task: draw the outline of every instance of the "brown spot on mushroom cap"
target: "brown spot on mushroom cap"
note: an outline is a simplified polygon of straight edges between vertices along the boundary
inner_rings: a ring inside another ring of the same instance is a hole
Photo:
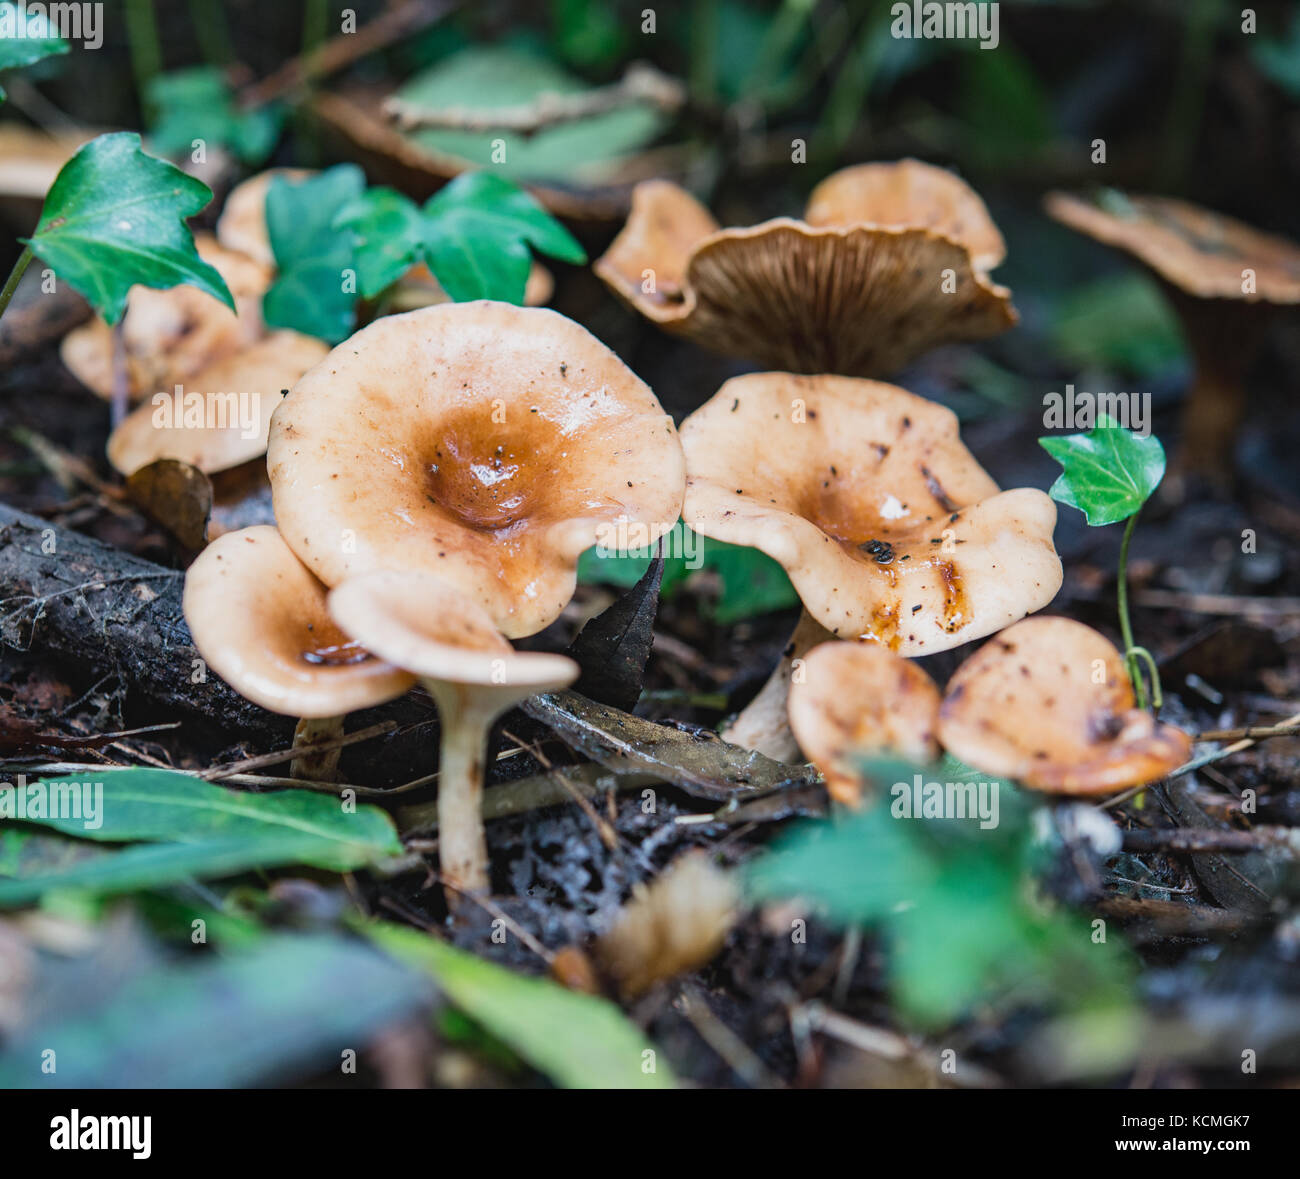
[[[222,275],[235,299],[236,313],[213,296],[187,285],[158,290],[139,286],[131,288],[122,327],[130,396],[135,400],[193,377],[198,371],[261,338],[266,331],[261,312],[261,298],[271,281],[271,270],[249,257],[223,247],[210,234],[195,234],[199,255]],[[98,317],[68,333],[59,350],[63,362],[81,382],[101,397],[110,398],[113,384],[113,331]]]
[[[1300,246],[1284,238],[1266,234],[1232,218],[1172,198],[1134,195],[1123,198],[1124,214],[1110,211],[1079,197],[1057,192],[1048,194],[1044,204],[1051,217],[1088,236],[1134,255],[1172,286],[1193,297],[1287,304],[1300,303]],[[1255,271],[1255,290],[1249,294],[1243,291],[1243,268]]]
[[[450,584],[426,572],[382,570],[351,578],[329,592],[328,607],[337,624],[371,651],[422,677],[490,692],[495,689],[510,698],[563,688],[578,678],[579,666],[566,656],[535,652],[516,652],[496,629],[490,616]]]
[[[891,751],[921,764],[932,762],[939,752],[935,735],[940,698],[936,685],[920,667],[878,645],[830,641],[815,648],[806,658],[801,677],[791,681],[788,710],[791,729],[805,755],[822,771],[833,799],[852,806],[861,801],[860,776],[844,761],[848,756]]]
[[[181,460],[209,474],[232,468],[265,454],[271,418],[282,398],[282,392],[329,353],[328,345],[314,338],[291,331],[279,331],[205,368],[183,382],[179,390],[161,391],[135,409],[111,434],[106,451],[115,469],[127,476],[160,458]],[[184,425],[190,413],[203,424]],[[197,393],[203,396],[202,413],[195,397]],[[248,412],[251,430],[242,416]]]
[[[184,613],[196,647],[211,669],[243,696],[270,711],[301,718],[332,717],[379,704],[410,689],[415,677],[349,646],[351,639],[332,621],[326,606],[326,589],[299,561],[272,526],[258,526],[223,535],[207,546],[187,571],[183,600]]]
[[[1062,618],[1037,618],[1024,620],[991,640],[960,667],[949,682],[940,711],[939,740],[946,749],[979,770],[1017,780],[1027,787],[1058,793],[1082,795],[1104,794],[1157,780],[1187,760],[1191,749],[1190,736],[1136,708],[1133,691],[1119,651],[1100,634],[1081,623]],[[1105,682],[1095,684],[1098,667]]]
[[[711,216],[688,193],[665,181],[639,184],[627,225],[594,269],[616,294],[662,327],[718,351],[747,357],[786,371],[885,375],[938,343],[985,338],[1013,326],[1017,319],[1008,290],[992,283],[964,243],[915,222],[895,224],[811,224],[783,217],[749,228],[717,230]],[[654,270],[655,290],[647,291],[644,270]],[[955,275],[955,290],[945,291],[944,271]],[[928,207],[917,211],[921,219],[935,216]],[[981,258],[991,257],[986,241]]]
[[[950,171],[911,158],[892,163],[872,163],[842,168],[820,183],[812,192],[805,215],[806,222],[813,227],[871,224],[888,227],[920,227],[930,229],[968,247],[975,268],[988,271],[1003,262],[1006,246],[981,197],[963,181]]]
[[[682,424],[681,435],[689,469],[683,516],[693,529],[715,539],[757,547],[784,566],[810,615],[838,637],[875,641],[909,656],[933,653],[987,635],[1046,605],[1060,587],[1063,572],[1051,540],[1057,512],[1049,497],[1032,488],[1002,492],[961,443],[953,412],[892,385],[843,377],[759,373],[733,379]],[[894,559],[884,565],[863,545],[888,545]],[[803,422],[791,421],[791,404],[799,398],[810,411]],[[747,495],[737,498],[733,490],[743,476]]]
[[[635,544],[649,543],[670,529],[679,514],[685,467],[676,431],[648,387],[586,330],[552,311],[470,301],[386,317],[353,336],[297,384],[273,415],[268,456],[276,517],[287,540],[325,583],[335,586],[355,574],[379,568],[423,570],[450,582],[482,607],[507,636],[532,634],[554,620],[575,592],[577,557],[600,538],[615,543],[626,530]]]

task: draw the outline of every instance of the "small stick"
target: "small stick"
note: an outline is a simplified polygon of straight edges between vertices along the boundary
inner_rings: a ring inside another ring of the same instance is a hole
[[[1219,615],[1268,617],[1290,614],[1300,615],[1300,598],[1266,597],[1251,597],[1239,595],[1207,594],[1151,589],[1137,594],[1137,602],[1144,607],[1182,609],[1194,613]]]
[[[1199,741],[1234,741],[1246,738],[1258,740],[1279,736],[1287,736],[1300,735],[1300,723],[1284,723],[1270,726],[1255,726],[1233,729],[1204,731],[1195,738]]]
[[[325,752],[351,745],[391,732],[397,728],[397,721],[389,720],[352,733],[302,744],[294,748],[254,756],[235,762],[213,767],[200,772],[199,776],[210,782],[293,760],[305,754]]]
[[[523,944],[549,965],[553,962],[554,954],[543,945],[528,931],[521,926],[494,902],[482,894],[462,889],[453,882],[440,874],[435,874],[435,878],[444,888],[454,891],[461,897],[477,904],[517,936]]]

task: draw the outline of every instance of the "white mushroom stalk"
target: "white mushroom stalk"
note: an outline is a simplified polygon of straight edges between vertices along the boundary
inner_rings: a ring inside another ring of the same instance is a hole
[[[326,610],[326,589],[296,558],[273,526],[257,526],[225,534],[206,547],[187,572],[183,600],[184,614],[196,647],[210,669],[244,697],[270,711],[297,718],[294,748],[342,735],[346,713],[374,706],[406,693],[415,682],[414,676],[378,659],[343,634]],[[304,754],[292,762],[291,775],[314,780],[333,780],[338,767],[339,749]]]
[[[491,727],[499,716],[529,696],[566,687],[578,676],[578,664],[562,655],[515,651],[499,632],[489,615],[461,592],[430,574],[414,571],[381,571],[353,577],[332,590],[327,601],[336,624],[366,649],[418,676],[438,706],[441,732],[438,805],[440,867],[444,880],[459,892],[485,893],[490,890],[489,865],[482,811],[486,751]]]

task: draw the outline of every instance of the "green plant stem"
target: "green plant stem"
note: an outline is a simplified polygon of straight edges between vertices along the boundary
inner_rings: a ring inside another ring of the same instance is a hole
[[[2,316],[10,301],[26,269],[33,257],[30,244],[23,249],[2,289],[0,289],[0,316]]]
[[[1128,554],[1132,536],[1140,512],[1140,508],[1128,518],[1122,540],[1118,568],[1118,583],[1117,590],[1119,621],[1124,645],[1124,663],[1132,682],[1139,707],[1145,709],[1147,705],[1146,687],[1136,655],[1129,612],[1127,578]]]

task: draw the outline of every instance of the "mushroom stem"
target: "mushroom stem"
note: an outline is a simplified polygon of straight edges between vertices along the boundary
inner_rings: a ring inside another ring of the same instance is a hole
[[[487,846],[482,810],[487,740],[495,719],[515,701],[501,697],[499,688],[490,692],[476,691],[473,686],[443,682],[428,677],[422,681],[437,704],[441,731],[437,807],[440,869],[444,880],[461,892],[486,894],[490,889]],[[455,907],[455,897],[448,893],[449,907]]]
[[[293,759],[290,769],[290,776],[307,780],[327,782],[336,780],[341,747],[318,752],[307,751]],[[293,743],[295,748],[344,736],[344,719],[342,715],[322,718],[302,718],[296,723]]]
[[[791,761],[799,756],[798,745],[790,729],[788,717],[788,701],[791,678],[795,671],[795,665],[814,647],[833,638],[833,636],[804,609],[779,662],[763,687],[753,699],[720,733],[723,739],[733,744],[759,752],[778,761]]]

